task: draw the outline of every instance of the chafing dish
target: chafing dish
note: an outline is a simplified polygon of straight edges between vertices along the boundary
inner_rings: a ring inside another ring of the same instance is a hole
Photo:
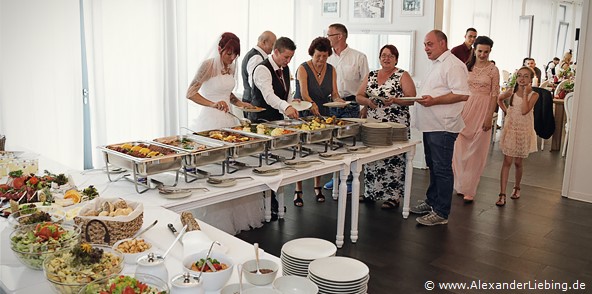
[[[177,150],[179,149],[188,153],[183,160],[183,165],[186,170],[214,163],[221,163],[226,159],[230,151],[228,150],[233,146],[216,140],[210,140],[204,137],[191,135],[180,135],[176,136],[172,136],[154,139],[154,141],[168,145],[173,149]]]
[[[256,134],[261,136],[265,136],[268,140],[268,150],[274,150],[296,146],[297,146],[300,141],[300,132],[295,130],[279,127],[269,124],[261,123],[263,124],[252,124],[248,126],[239,126],[232,128],[234,130],[238,132],[249,134]]]
[[[143,193],[148,189],[147,176],[169,171],[177,171],[182,167],[184,156],[186,156],[187,152],[180,150],[170,148],[166,145],[155,142],[143,141],[135,141],[96,147],[103,152],[107,170],[107,175],[110,181],[115,181],[110,178],[109,168],[109,164],[132,171],[134,184],[138,193]],[[144,190],[140,190],[138,185],[146,187]],[[143,147],[151,151],[142,149]]]
[[[273,126],[285,128],[302,132],[300,137],[303,144],[310,144],[323,142],[327,142],[331,140],[334,127],[330,125],[318,123],[313,123],[309,121],[301,120],[281,120],[277,121],[273,121],[265,124]]]
[[[255,134],[248,134],[229,129],[223,129],[219,130],[214,130],[198,132],[193,134],[207,138],[214,139],[232,145],[228,157],[235,158],[264,153],[265,151],[266,143],[269,139],[263,136],[258,136]]]

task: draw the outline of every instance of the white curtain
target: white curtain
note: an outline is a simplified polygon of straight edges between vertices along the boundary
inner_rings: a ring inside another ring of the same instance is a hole
[[[0,132],[7,136],[7,148],[32,151],[53,159],[71,168],[82,168],[83,159],[82,94],[81,70],[80,22],[78,0],[0,0]]]

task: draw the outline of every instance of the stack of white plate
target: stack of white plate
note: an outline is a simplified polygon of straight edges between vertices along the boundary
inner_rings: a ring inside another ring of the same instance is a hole
[[[393,127],[387,122],[370,122],[362,124],[361,132],[362,142],[367,146],[381,147],[382,146],[391,146],[393,143],[392,137],[393,131]]]
[[[320,294],[326,293],[327,294],[362,294],[367,293],[369,277],[369,268],[363,262],[349,257],[334,256],[315,260],[309,264],[309,273],[308,278],[318,286]]]
[[[310,263],[316,259],[329,257],[335,255],[337,248],[333,243],[322,239],[314,238],[301,238],[299,239],[295,239],[285,243],[282,247],[281,252],[282,271],[284,276],[292,275],[306,277],[308,274],[308,267]]]
[[[407,141],[408,139],[408,132],[407,128],[404,124],[392,122],[388,123],[393,127],[393,131],[392,136],[393,141]]]

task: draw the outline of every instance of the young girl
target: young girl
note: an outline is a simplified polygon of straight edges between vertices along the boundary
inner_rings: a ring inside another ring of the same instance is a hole
[[[514,89],[509,90],[500,95],[498,99],[498,104],[506,115],[503,129],[501,137],[501,148],[504,155],[504,159],[501,171],[500,182],[500,192],[498,201],[496,203],[497,206],[504,206],[506,202],[506,189],[510,167],[514,162],[515,170],[515,185],[511,196],[512,200],[520,198],[520,184],[522,176],[523,167],[522,163],[524,158],[527,158],[530,153],[537,151],[537,137],[534,129],[533,114],[533,108],[539,96],[532,89],[531,83],[534,76],[534,71],[530,68],[525,66],[518,69],[516,83]],[[510,96],[510,102],[508,107],[502,102]]]

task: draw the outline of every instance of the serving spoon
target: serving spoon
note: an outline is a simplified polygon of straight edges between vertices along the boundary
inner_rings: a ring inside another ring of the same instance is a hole
[[[144,229],[135,234],[132,238],[133,239],[134,239],[139,236],[141,235],[153,227],[158,223],[158,220],[155,220],[153,223]]]
[[[251,121],[250,120],[245,118],[241,118],[229,111],[230,112],[225,112],[228,114],[238,119],[242,126],[249,126],[251,125]]]

